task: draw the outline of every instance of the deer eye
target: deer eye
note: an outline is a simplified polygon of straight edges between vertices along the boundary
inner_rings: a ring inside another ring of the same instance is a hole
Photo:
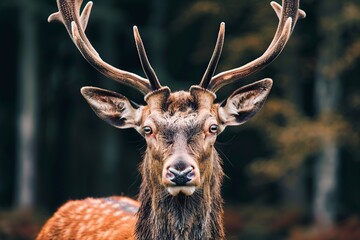
[[[214,124],[212,124],[209,129],[210,132],[213,133],[217,133],[218,129],[218,125]]]
[[[153,132],[151,127],[147,126],[146,126],[142,129],[144,129],[144,133],[147,135],[152,134],[152,132]]]

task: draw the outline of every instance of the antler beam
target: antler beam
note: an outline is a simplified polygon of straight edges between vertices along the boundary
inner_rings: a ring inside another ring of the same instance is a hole
[[[82,0],[57,0],[57,3],[59,11],[49,16],[48,20],[49,22],[58,21],[62,23],[66,28],[71,38],[83,56],[94,68],[107,77],[118,82],[134,88],[140,91],[141,93],[146,94],[155,90],[161,87],[156,75],[147,58],[145,50],[139,34],[135,26],[134,33],[137,47],[142,66],[148,79],[142,77],[132,73],[116,68],[102,60],[99,55],[91,44],[86,36],[85,32],[93,4],[91,1],[87,3],[81,15],[79,15],[82,2]]]
[[[299,9],[299,0],[283,0],[281,6],[275,2],[271,2],[271,5],[279,18],[279,22],[277,30],[271,43],[263,55],[256,59],[240,67],[223,72],[218,74],[212,78],[206,88],[214,92],[216,92],[220,89],[226,85],[233,83],[239,80],[249,76],[261,70],[271,63],[282,51],[287,43],[294,28],[298,19],[305,18],[306,15],[304,11]],[[203,79],[200,85],[202,86]],[[214,54],[216,50],[217,51],[215,47]]]

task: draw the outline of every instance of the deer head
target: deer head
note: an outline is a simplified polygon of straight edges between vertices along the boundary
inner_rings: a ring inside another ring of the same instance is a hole
[[[214,75],[217,64],[219,60],[224,42],[225,24],[221,23],[217,40],[213,54],[199,85],[191,86],[188,91],[171,92],[170,87],[162,86],[149,62],[140,36],[137,27],[133,29],[137,49],[141,64],[147,78],[115,68],[102,60],[85,35],[85,31],[93,2],[88,3],[80,15],[80,6],[83,0],[57,0],[59,12],[53,14],[49,17],[49,21],[57,20],[64,24],[70,36],[85,59],[100,72],[109,78],[139,90],[144,95],[145,105],[136,104],[120,94],[95,87],[85,87],[81,89],[81,93],[97,115],[106,122],[117,128],[134,128],[146,139],[147,149],[141,169],[143,180],[140,198],[152,197],[158,199],[181,196],[190,198],[195,194],[201,193],[202,199],[207,199],[209,207],[214,190],[218,196],[222,175],[221,164],[214,147],[217,136],[228,126],[235,126],[243,124],[255,115],[262,107],[269,93],[273,83],[271,79],[265,79],[242,87],[233,92],[228,98],[222,101],[216,101],[216,92],[224,86],[236,82],[261,70],[273,61],[283,50],[294,28],[298,18],[305,18],[305,13],[299,7],[299,1],[283,0],[283,6],[273,2],[271,4],[279,19],[278,27],[273,40],[263,55],[243,66]],[[142,211],[146,215],[146,210]]]
[[[215,103],[215,93],[198,86],[192,86],[189,91],[183,91],[171,93],[169,88],[162,87],[146,95],[145,99],[147,106],[136,105],[120,94],[93,87],[83,87],[81,92],[96,114],[107,123],[119,128],[134,128],[146,139],[147,147],[146,154],[152,159],[147,167],[150,176],[155,185],[163,186],[171,195],[176,195],[181,192],[189,196],[207,180],[212,173],[212,157],[214,153],[214,145],[217,136],[226,126],[242,124],[255,115],[262,106],[271,88],[272,82],[269,78],[238,89],[223,103]]]

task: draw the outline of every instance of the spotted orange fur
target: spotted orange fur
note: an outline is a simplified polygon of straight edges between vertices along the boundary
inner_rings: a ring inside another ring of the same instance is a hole
[[[111,239],[135,239],[134,230],[137,219],[136,214],[140,206],[139,202],[126,197],[111,197],[107,198],[99,198],[101,199],[88,198],[83,200],[69,201],[58,210],[51,219],[49,219],[36,239],[38,240],[57,239],[61,240],[70,239],[102,239],[106,240]]]

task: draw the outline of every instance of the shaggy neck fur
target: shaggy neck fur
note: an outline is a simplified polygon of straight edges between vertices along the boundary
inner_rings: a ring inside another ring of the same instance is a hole
[[[221,161],[217,154],[214,154],[214,171],[209,179],[204,182],[203,188],[199,189],[191,196],[185,196],[181,194],[175,197],[170,195],[160,186],[156,187],[152,182],[147,164],[150,159],[146,155],[141,167],[143,179],[141,186],[139,197],[141,204],[138,214],[138,220],[136,226],[136,239],[159,239],[159,235],[163,239],[202,239],[224,239],[223,222],[223,211],[222,207],[223,203],[221,196],[220,189],[223,174],[221,166]]]

